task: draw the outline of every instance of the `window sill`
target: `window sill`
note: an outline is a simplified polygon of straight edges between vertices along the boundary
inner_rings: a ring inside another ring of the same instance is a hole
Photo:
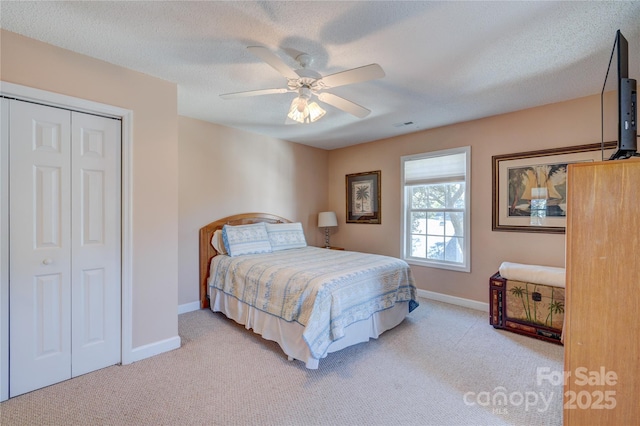
[[[458,265],[442,262],[421,261],[421,260],[410,258],[404,258],[404,260],[410,265],[432,268],[439,269],[449,270],[453,271],[460,272],[470,273],[470,265]]]

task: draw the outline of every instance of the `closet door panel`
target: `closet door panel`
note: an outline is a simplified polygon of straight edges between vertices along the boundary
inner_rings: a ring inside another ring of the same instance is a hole
[[[72,250],[73,254],[72,271],[72,293],[73,319],[72,334],[73,350],[72,377],[120,362],[121,324],[120,310],[121,290],[120,249],[120,149],[121,143],[120,122],[112,119],[74,112],[72,116],[72,184],[74,197],[72,197]]]
[[[71,377],[71,299],[70,178],[70,111],[23,102],[14,101],[10,106],[10,213],[11,223],[9,232],[10,270],[10,396],[15,396]]]
[[[9,189],[8,185],[9,179],[9,115],[10,101],[5,98],[0,98],[0,235],[3,235],[0,239],[0,401],[8,400],[9,396],[9,284],[9,197]]]

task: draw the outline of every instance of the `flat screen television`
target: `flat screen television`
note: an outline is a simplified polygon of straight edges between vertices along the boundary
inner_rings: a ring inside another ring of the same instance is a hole
[[[637,151],[637,98],[636,79],[629,79],[629,65],[628,42],[618,29],[615,39],[601,95],[602,127],[602,142],[604,146],[605,129],[606,123],[612,122],[617,123],[617,144],[616,151],[610,156],[611,160],[628,158],[639,155]],[[615,91],[615,109],[605,108],[605,95]],[[615,114],[615,118],[610,116]]]

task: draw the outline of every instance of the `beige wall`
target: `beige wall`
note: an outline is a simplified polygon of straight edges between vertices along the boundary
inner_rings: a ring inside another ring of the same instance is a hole
[[[132,229],[133,237],[132,344],[133,348],[177,337],[178,221],[178,149],[177,88],[174,84],[81,55],[2,30],[0,34],[1,50],[0,80],[132,110],[133,114],[133,177]]]
[[[411,266],[418,285],[422,289],[488,303],[488,278],[497,271],[502,261],[506,261],[564,267],[564,235],[503,232],[492,232],[492,173],[491,168],[493,155],[513,153],[601,142],[600,112],[600,96],[588,97],[435,129],[332,151],[329,152],[329,207],[338,213],[339,228],[332,238],[332,243],[353,250],[400,256],[400,221],[401,211],[400,156],[471,145],[471,274],[417,266]],[[345,224],[345,174],[373,171],[382,170],[382,225]],[[615,140],[615,135],[606,135],[606,140]]]
[[[176,85],[2,30],[1,80],[133,110],[133,241],[133,347],[177,336],[177,305],[198,301],[197,230],[206,223],[228,215],[251,211],[269,212],[303,222],[309,244],[322,245],[323,236],[316,226],[316,213],[329,208],[337,212],[340,225],[332,234],[331,243],[354,250],[400,256],[400,156],[467,145],[472,145],[472,173],[471,274],[413,266],[418,288],[486,302],[488,298],[487,281],[503,260],[557,266],[564,265],[564,235],[491,232],[491,155],[600,142],[600,109],[598,96],[585,98],[454,125],[342,149],[325,151],[178,116]],[[382,169],[382,225],[345,224],[345,174]]]
[[[326,208],[328,191],[327,182],[327,151],[184,117],[179,118],[179,305],[199,301],[198,238],[199,228],[215,220],[234,214],[250,212],[262,212],[275,214],[303,224],[308,245],[322,245],[323,235],[317,228],[317,213]]]

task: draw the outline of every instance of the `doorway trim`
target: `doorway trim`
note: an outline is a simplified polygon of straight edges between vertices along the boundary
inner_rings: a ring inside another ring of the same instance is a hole
[[[133,114],[131,110],[11,83],[0,81],[0,96],[83,112],[121,119],[122,132],[121,169],[122,178],[121,199],[122,236],[121,245],[121,287],[122,291],[121,312],[121,364],[129,364],[135,361],[132,346],[132,284],[133,280],[132,269],[132,219],[133,205],[132,190]],[[7,401],[9,393],[9,371],[8,348],[9,344],[8,279],[8,238],[3,238],[0,247],[0,401]],[[8,147],[1,145],[0,150],[0,230],[4,236],[8,231]],[[0,131],[8,131],[7,124],[3,122]]]

